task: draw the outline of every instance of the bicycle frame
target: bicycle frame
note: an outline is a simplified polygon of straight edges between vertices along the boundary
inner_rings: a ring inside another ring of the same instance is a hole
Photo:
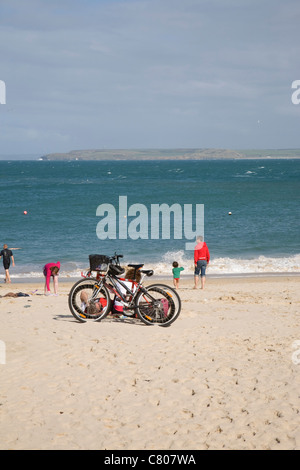
[[[149,297],[153,300],[155,300],[147,290],[142,284],[146,274],[142,273],[142,276],[139,282],[132,280],[130,280],[136,288],[132,290],[126,286],[122,280],[113,274],[109,274],[107,269],[105,274],[98,273],[97,277],[95,280],[95,286],[96,290],[93,291],[92,299],[96,298],[103,285],[109,289],[109,290],[119,297],[122,301],[124,306],[130,309],[135,308],[135,304],[134,302],[136,297],[140,291],[147,293]],[[131,295],[131,301],[127,302],[126,296]],[[120,289],[120,285],[125,289],[125,293],[122,293]]]

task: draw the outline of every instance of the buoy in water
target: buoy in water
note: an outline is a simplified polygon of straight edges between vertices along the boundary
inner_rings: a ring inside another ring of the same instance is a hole
[[[232,212],[228,212],[228,215],[232,215]]]
[[[25,210],[23,211],[24,215],[27,215],[27,211]]]

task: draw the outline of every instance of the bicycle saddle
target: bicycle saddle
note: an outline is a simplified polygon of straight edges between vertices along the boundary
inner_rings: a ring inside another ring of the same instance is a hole
[[[133,267],[131,268],[139,269],[143,267],[145,265],[143,264],[128,264],[128,267]]]
[[[147,276],[151,276],[155,273],[154,272],[153,270],[142,270],[139,272],[146,274]]]

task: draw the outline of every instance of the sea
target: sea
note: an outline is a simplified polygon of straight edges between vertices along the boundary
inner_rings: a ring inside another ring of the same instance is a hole
[[[13,160],[0,160],[0,247],[5,243],[14,250],[15,266],[10,269],[11,279],[26,280],[43,277],[43,266],[49,262],[61,262],[60,276],[64,278],[80,278],[81,273],[89,268],[89,254],[123,255],[122,264],[139,263],[154,271],[154,275],[171,277],[172,263],[176,260],[184,269],[182,276],[193,276],[193,248],[197,231],[201,230],[212,257],[206,276],[239,276],[288,273],[298,275],[300,270],[300,159],[203,160],[119,161],[75,161]],[[4,278],[4,270],[0,261],[0,276]],[[200,214],[203,225],[199,226]]]

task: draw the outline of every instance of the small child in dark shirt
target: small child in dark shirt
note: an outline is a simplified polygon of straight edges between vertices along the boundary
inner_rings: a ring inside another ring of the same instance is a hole
[[[176,289],[178,289],[179,286],[180,272],[184,270],[184,268],[183,267],[179,267],[178,262],[174,261],[172,266],[173,266],[172,272],[173,274],[173,282]]]

